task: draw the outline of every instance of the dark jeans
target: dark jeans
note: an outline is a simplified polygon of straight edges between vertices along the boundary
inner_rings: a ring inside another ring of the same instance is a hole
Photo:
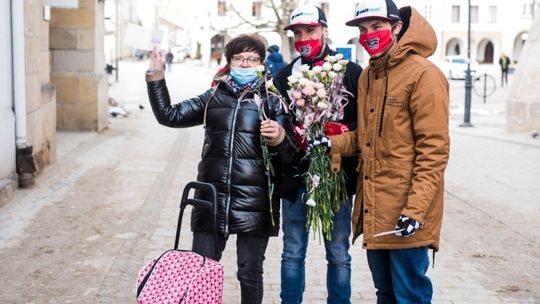
[[[504,86],[504,84],[508,85],[508,69],[504,70],[502,70],[501,73],[501,86]]]
[[[263,262],[265,258],[265,253],[268,243],[269,237],[265,236],[261,236],[238,234],[236,243],[237,249],[237,265],[238,269],[237,276],[241,286],[241,304],[258,304],[262,303],[264,287],[263,284]],[[227,241],[227,239],[221,234],[218,235],[218,256],[215,258],[214,243],[214,238],[213,233],[201,232],[194,232],[193,237],[193,251],[205,256],[216,260],[220,260]]]
[[[422,247],[420,248],[385,250],[367,250],[367,258],[369,267],[371,271],[374,284],[376,289],[377,299],[377,304],[418,304],[431,303],[432,295],[432,285],[430,279],[426,276],[426,272],[429,266],[428,247]]]
[[[281,291],[280,295],[282,304],[297,304],[303,302],[303,294],[305,287],[305,262],[309,233],[306,229],[306,218],[307,208],[305,203],[305,188],[298,191],[296,201],[282,200],[283,236],[283,249],[281,265]],[[327,274],[326,278],[328,295],[327,304],[350,304],[351,290],[351,257],[348,252],[350,245],[349,239],[351,232],[351,214],[352,198],[347,202],[342,203],[340,209],[333,219],[334,227],[331,233],[332,241],[324,240],[326,252],[327,268]]]

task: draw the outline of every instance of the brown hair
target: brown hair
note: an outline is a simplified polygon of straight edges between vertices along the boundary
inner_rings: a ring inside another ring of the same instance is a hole
[[[228,65],[230,63],[232,56],[244,52],[248,52],[253,51],[259,54],[260,59],[262,64],[264,60],[266,55],[266,48],[264,42],[258,36],[254,35],[243,34],[235,38],[228,42],[225,46],[225,55]]]

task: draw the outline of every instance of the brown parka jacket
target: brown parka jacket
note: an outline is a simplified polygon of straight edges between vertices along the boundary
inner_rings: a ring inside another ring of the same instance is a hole
[[[386,56],[370,60],[370,64],[361,74],[358,87],[358,127],[356,131],[332,137],[332,154],[350,155],[360,153],[359,176],[353,216],[354,240],[363,232],[363,247],[369,249],[398,249],[428,246],[438,251],[439,239],[443,216],[444,172],[449,157],[448,108],[449,102],[448,83],[441,70],[425,58],[434,53],[437,43],[435,32],[427,21],[413,8],[405,7],[399,10],[404,26],[398,38]],[[412,237],[404,238],[392,234],[373,238],[376,233],[393,230],[401,214],[419,221],[421,226]]]

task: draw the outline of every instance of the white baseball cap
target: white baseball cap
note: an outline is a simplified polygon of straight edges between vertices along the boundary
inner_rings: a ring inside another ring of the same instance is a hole
[[[397,21],[401,20],[399,15],[399,11],[395,3],[391,0],[364,0],[359,3],[356,8],[354,18],[346,23],[347,26],[352,26],[356,27],[359,23],[367,20],[380,19],[388,21]]]
[[[302,7],[296,9],[291,13],[289,25],[284,28],[284,30],[288,30],[295,26],[300,25],[310,25],[314,26],[321,25],[327,27],[327,20],[325,15],[323,11],[319,7],[312,5],[308,6]]]

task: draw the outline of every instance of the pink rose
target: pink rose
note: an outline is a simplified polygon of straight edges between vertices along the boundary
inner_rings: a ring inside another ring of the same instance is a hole
[[[318,89],[316,93],[317,93],[317,96],[321,98],[325,98],[326,96],[326,92],[324,88],[319,88],[321,89]]]
[[[316,92],[314,88],[312,88],[314,87],[309,85],[307,86],[302,89],[302,93],[303,93],[308,96],[314,95]]]
[[[305,104],[305,100],[303,99],[300,99],[296,100],[296,105],[300,107],[303,107]]]

